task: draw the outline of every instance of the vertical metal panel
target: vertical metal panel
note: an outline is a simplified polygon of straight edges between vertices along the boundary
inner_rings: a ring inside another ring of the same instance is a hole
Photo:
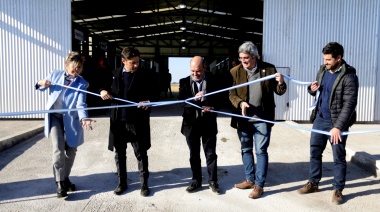
[[[357,70],[360,85],[357,110],[358,114],[358,121],[379,121],[379,92],[375,93],[379,86],[376,82],[379,78],[379,48],[380,0],[369,0],[365,1],[357,0],[289,0],[285,1],[275,0],[264,0],[263,58],[263,59],[280,67],[290,67],[290,76],[298,80],[309,82],[314,81],[319,67],[323,62],[321,51],[328,42],[335,41],[341,43],[345,49],[344,59]],[[307,92],[306,85],[300,85],[288,81],[289,112],[276,114],[276,119],[282,119],[285,115],[287,120],[309,120],[310,111],[307,110],[314,100]],[[278,99],[283,97],[276,97],[276,101],[282,102]]]
[[[376,66],[374,67],[376,75],[376,76],[372,77],[376,80],[375,85],[375,114],[374,119],[375,121],[379,121],[380,119],[380,91],[380,60],[378,59],[377,59],[377,62]],[[376,44],[372,45],[374,46],[372,47],[377,49],[377,58],[378,58],[379,58],[380,50],[380,7],[379,4],[377,8],[376,7],[372,8],[375,10],[377,9],[377,13],[376,12],[372,15],[377,16],[377,20],[374,24],[373,22],[374,33],[375,32],[377,36]]]
[[[0,53],[0,80],[1,84],[0,95],[0,113],[21,112],[43,110],[47,99],[47,92],[40,92],[35,90],[34,86],[37,81],[44,78],[54,69],[64,69],[64,60],[71,47],[71,0],[0,0],[0,40],[1,44]],[[43,118],[44,114],[30,114],[32,115],[9,116],[8,118]]]

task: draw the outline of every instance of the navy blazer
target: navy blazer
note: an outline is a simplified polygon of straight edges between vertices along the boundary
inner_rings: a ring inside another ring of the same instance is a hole
[[[61,93],[65,90],[63,101],[62,106],[64,107],[61,109],[80,109],[78,110],[64,112],[63,117],[64,128],[66,136],[66,141],[69,147],[76,147],[84,143],[84,132],[80,121],[84,118],[88,118],[87,110],[82,109],[87,107],[86,100],[86,93],[71,89],[65,89],[61,86],[58,85],[64,85],[64,78],[65,70],[53,70],[46,79],[53,83],[48,87],[40,86],[37,90],[44,91],[49,87],[49,95],[48,100],[46,106],[46,110],[50,110]],[[77,76],[74,81],[69,86],[72,87],[83,90],[87,90],[89,83],[80,76]],[[45,120],[44,133],[47,138],[50,133],[50,114],[46,112],[45,116]]]

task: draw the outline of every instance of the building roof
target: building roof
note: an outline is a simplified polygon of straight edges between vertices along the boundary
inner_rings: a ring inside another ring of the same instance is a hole
[[[93,0],[72,0],[72,19],[76,26],[88,30],[90,34],[96,35],[115,46],[121,48],[128,46],[136,46],[142,48],[150,48],[159,49],[159,52],[165,52],[169,55],[177,55],[179,50],[184,50],[189,53],[194,48],[202,48],[209,54],[213,54],[218,55],[218,52],[232,51],[236,52],[239,45],[246,41],[252,41],[261,49],[263,26],[263,0],[244,1],[238,0],[233,1],[229,0],[149,0],[122,1],[110,0],[105,1],[101,0],[95,3]]]

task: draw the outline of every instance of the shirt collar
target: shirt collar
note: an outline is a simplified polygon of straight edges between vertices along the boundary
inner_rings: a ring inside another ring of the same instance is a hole
[[[198,81],[192,80],[194,79],[190,76],[192,81],[197,83],[198,85],[202,83],[205,79],[206,77],[206,73],[200,81]]]
[[[128,71],[124,68],[126,67],[123,67],[123,71],[121,72],[126,73],[136,73],[133,71]]]
[[[331,70],[326,70],[333,74],[336,73],[337,73],[341,72],[342,66],[342,65],[334,72],[329,71]]]

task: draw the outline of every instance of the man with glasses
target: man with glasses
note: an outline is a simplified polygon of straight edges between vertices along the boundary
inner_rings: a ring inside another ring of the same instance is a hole
[[[122,194],[127,188],[126,151],[127,143],[131,143],[138,162],[138,168],[140,172],[141,196],[147,196],[151,193],[148,187],[148,182],[149,175],[147,150],[151,147],[150,138],[150,108],[142,103],[148,103],[154,89],[150,86],[153,85],[150,73],[139,68],[140,58],[140,51],[133,47],[125,47],[121,53],[123,66],[112,71],[113,76],[112,80],[111,87],[107,87],[100,89],[101,98],[104,100],[111,100],[111,106],[119,106],[111,109],[110,114],[110,123],[109,142],[108,149],[112,151],[115,149],[115,159],[118,177],[118,185],[114,191],[116,195]],[[132,103],[139,103],[142,105],[119,107],[122,105],[127,105]],[[121,101],[114,98],[127,100]]]
[[[233,86],[257,80],[264,77],[275,74],[275,78],[270,79],[259,83],[252,83],[246,86],[233,89],[229,91],[229,98],[232,104],[236,114],[245,117],[232,117],[231,122],[231,127],[237,129],[237,133],[241,144],[241,151],[245,174],[245,179],[240,183],[235,185],[236,188],[243,189],[253,189],[249,195],[250,198],[257,199],[262,195],[265,182],[267,176],[268,162],[268,155],[267,148],[269,147],[272,124],[262,120],[274,121],[275,115],[275,109],[274,92],[278,95],[283,95],[286,91],[287,87],[285,82],[281,73],[277,73],[275,66],[269,63],[264,62],[260,60],[257,47],[251,42],[245,42],[238,49],[240,64],[230,70],[233,80],[232,84]],[[257,162],[255,169],[253,151],[254,145]]]

